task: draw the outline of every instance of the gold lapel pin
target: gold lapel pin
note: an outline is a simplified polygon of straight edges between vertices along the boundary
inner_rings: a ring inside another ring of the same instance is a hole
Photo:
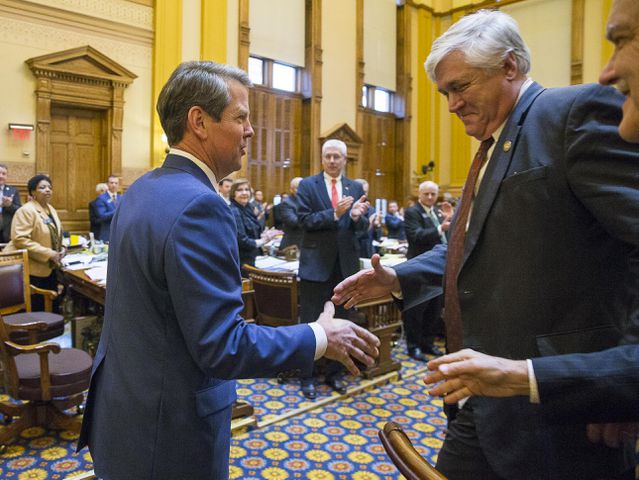
[[[512,147],[512,143],[510,140],[506,140],[503,145],[503,150],[504,152],[508,152],[511,148]]]

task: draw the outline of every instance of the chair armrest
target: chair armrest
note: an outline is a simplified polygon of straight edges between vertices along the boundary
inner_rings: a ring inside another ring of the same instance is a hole
[[[43,322],[30,322],[16,325],[7,323],[5,321],[4,326],[8,333],[16,331],[21,331],[25,330],[30,331],[45,331],[48,327],[47,323]]]
[[[44,296],[45,308],[45,312],[52,312],[53,305],[53,301],[59,296],[58,292],[51,290],[44,289],[37,287],[33,285],[30,285],[30,289],[32,294],[36,294]]]
[[[56,354],[60,352],[61,348],[59,344],[50,342],[46,343],[41,343],[29,345],[25,345],[17,344],[13,342],[9,341],[5,341],[5,345],[8,347],[9,353],[13,356],[30,353],[47,354],[50,352]]]

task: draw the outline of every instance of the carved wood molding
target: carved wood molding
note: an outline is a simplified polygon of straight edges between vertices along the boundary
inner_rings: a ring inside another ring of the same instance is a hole
[[[584,34],[585,0],[572,0],[571,31],[571,85],[583,83],[583,68],[584,46]]]
[[[84,107],[106,111],[106,134],[105,138],[106,156],[103,160],[110,174],[121,176],[122,139],[124,98],[124,90],[137,76],[111,59],[90,46],[76,48],[37,57],[26,60],[27,64],[36,78],[36,172],[50,173],[53,158],[50,143],[51,105],[63,106]]]

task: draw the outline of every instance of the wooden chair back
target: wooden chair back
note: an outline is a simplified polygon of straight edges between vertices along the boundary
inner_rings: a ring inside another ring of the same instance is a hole
[[[445,476],[439,472],[425,459],[420,454],[414,447],[412,443],[406,434],[398,424],[394,422],[387,422],[379,433],[380,439],[387,453],[400,472],[405,476],[407,480],[446,480]]]
[[[0,253],[0,313],[5,315],[22,311],[31,312],[31,305],[28,254],[26,250],[20,250],[7,253],[4,252]]]
[[[256,314],[256,323],[269,326],[284,326],[299,324],[298,289],[298,283],[296,274],[291,272],[274,272],[260,269],[244,264],[244,269],[247,273],[253,285]]]

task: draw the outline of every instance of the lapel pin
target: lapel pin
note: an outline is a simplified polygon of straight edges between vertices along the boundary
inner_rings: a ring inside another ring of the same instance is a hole
[[[506,140],[503,145],[503,150],[504,152],[508,152],[511,148],[512,147],[512,143],[510,140]]]

